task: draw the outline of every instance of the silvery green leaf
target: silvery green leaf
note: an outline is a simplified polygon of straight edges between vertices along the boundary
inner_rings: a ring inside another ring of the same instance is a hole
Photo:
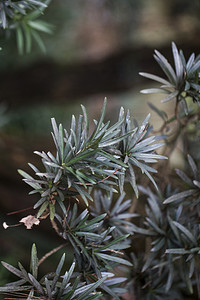
[[[40,284],[35,278],[32,274],[29,273],[28,275],[30,280],[31,280],[32,283],[35,288],[43,295],[45,294],[44,290],[42,286]]]
[[[148,146],[152,143],[155,142],[155,136],[151,136],[151,137],[146,138],[143,140],[142,140],[135,145],[134,146],[134,151],[142,149]],[[130,149],[132,149],[131,147]]]
[[[84,220],[85,222],[86,218],[87,214],[88,216],[88,211],[86,208],[82,213],[78,215],[78,216],[74,221],[74,226],[77,226],[80,222]]]
[[[177,228],[173,222],[172,218],[168,215],[167,218],[169,222],[170,228],[171,226],[172,231],[175,236],[177,240],[177,241],[181,242],[180,237],[180,236],[179,232]]]
[[[186,191],[175,194],[166,199],[165,200],[163,203],[163,204],[167,204],[178,201],[183,200],[185,198],[190,196],[195,193],[196,190],[194,189],[189,189],[191,190],[186,190]]]
[[[179,94],[179,91],[178,90],[174,90],[176,91],[172,92],[166,97],[161,100],[162,103],[169,101],[174,98]]]
[[[28,277],[28,279],[26,278],[27,279],[22,279],[9,283],[6,284],[6,287],[17,287],[22,285],[28,281],[30,281]]]
[[[182,79],[184,74],[183,73],[184,71],[182,62],[177,48],[174,42],[172,42],[172,49],[174,60],[176,72],[177,79],[179,83],[180,83]]]
[[[23,279],[24,278],[22,272],[20,271],[16,268],[9,264],[5,262],[1,261],[1,263],[5,268],[18,277],[22,278]]]
[[[98,252],[101,251],[109,249],[115,249],[115,247],[118,247],[118,243],[122,241],[127,239],[130,235],[131,234],[126,234],[128,235],[119,236],[121,237],[116,238],[104,246],[98,248],[97,250]]]
[[[155,50],[155,54],[154,57],[158,63],[161,67],[164,72],[170,80],[175,86],[176,83],[176,75],[173,69],[170,64],[169,64],[167,60],[159,51]]]
[[[88,297],[92,292],[96,290],[96,288],[100,286],[106,279],[106,277],[104,277],[100,279],[96,282],[88,286],[84,287],[81,291],[82,294],[76,299],[79,300],[85,300],[85,298],[86,296],[88,300],[90,298]],[[75,294],[75,295],[80,294],[80,289],[76,289]],[[96,299],[93,297],[92,295],[93,299]]]
[[[160,228],[159,227],[154,221],[147,217],[146,216],[146,220],[147,220],[149,225],[151,225],[149,226],[153,228],[151,229],[153,229],[158,233],[164,236],[165,235],[165,231]]]
[[[99,234],[94,233],[85,231],[86,232],[78,231],[76,232],[76,236],[84,237],[88,239],[89,240],[94,241],[98,241],[100,237]]]
[[[3,287],[0,287],[0,292],[4,293],[11,292],[23,291],[30,290],[30,286],[7,286]]]
[[[194,62],[195,56],[195,55],[196,54],[192,53],[189,58],[186,65],[186,69],[189,74],[190,72],[190,70]]]
[[[45,197],[50,195],[51,191],[51,188],[50,188],[46,190],[41,194],[41,197]]]
[[[195,178],[196,180],[200,179],[198,177],[198,170],[196,165],[191,155],[188,154],[187,156],[189,164],[191,168]]]
[[[117,214],[117,219],[123,219],[137,217],[140,215],[136,213],[123,213],[118,215]]]
[[[200,85],[195,83],[190,83],[191,87],[192,87],[198,91],[200,91]]]
[[[182,232],[183,232],[190,242],[192,242],[195,246],[197,242],[194,236],[193,235],[186,227],[179,223],[175,221],[173,221],[174,225]]]
[[[158,203],[155,198],[156,197],[148,197],[148,199],[147,200],[150,207],[153,213],[154,217],[157,222],[157,223],[161,222],[162,218],[162,213]]]
[[[197,186],[200,190],[200,182],[196,180],[193,181],[193,182],[195,186]]]
[[[59,164],[55,157],[53,155],[49,150],[47,153],[48,156],[51,160],[53,162],[57,165]]]
[[[168,117],[166,112],[159,109],[151,103],[148,103],[149,107],[154,111],[165,121],[169,118]]]
[[[47,199],[42,205],[39,210],[37,214],[37,218],[39,218],[43,213],[46,209],[49,204],[49,202]]]
[[[50,159],[44,151],[40,152],[38,151],[34,151],[34,155],[35,154],[42,157],[45,161],[47,161],[51,162],[51,160]]]
[[[57,199],[58,203],[60,206],[63,213],[63,215],[67,215],[67,211],[65,205],[64,205],[62,200],[58,199],[58,201]]]
[[[147,89],[144,89],[140,91],[142,94],[146,94],[157,93],[161,93],[170,94],[170,91],[166,90],[168,89],[161,88],[151,88]]]
[[[188,184],[188,185],[193,186],[193,183],[191,179],[182,171],[178,169],[175,169],[175,170],[177,174],[182,180]]]
[[[52,297],[52,295],[50,283],[47,277],[45,277],[45,285],[47,294],[50,300]]]
[[[157,243],[155,244],[153,248],[151,248],[151,252],[158,252],[165,244],[165,238],[164,237],[160,239],[159,239]]]
[[[165,290],[167,292],[169,291],[173,283],[173,282],[175,275],[174,268],[172,264],[170,264],[169,269],[168,277]]]
[[[42,184],[47,182],[40,182],[38,184],[38,181],[34,179],[23,179],[24,183],[25,182],[36,190],[41,190],[41,188],[40,183]]]
[[[127,280],[127,278],[123,277],[116,277],[118,278],[107,279],[105,282],[105,284],[109,286],[122,283],[123,282]]]
[[[150,236],[154,236],[157,234],[153,231],[148,229],[142,228],[139,227],[134,224],[131,225],[133,225],[132,228],[133,226],[133,231],[136,233],[145,235]]]
[[[90,225],[96,224],[101,221],[106,217],[107,213],[103,213],[105,214],[101,214],[101,215],[94,218],[93,219],[86,222],[83,223],[85,224],[79,225],[78,224],[77,229],[86,229],[87,231],[87,227],[92,226]]]
[[[157,256],[157,252],[150,252],[144,265],[143,264],[142,272],[144,272],[148,269],[152,262],[155,258]]]
[[[30,268],[32,272],[32,275],[36,278],[37,278],[38,270],[38,261],[37,252],[36,245],[34,244],[32,245],[31,256],[31,263]]]
[[[41,172],[33,165],[34,164],[29,163],[27,164],[32,168],[35,173]]]
[[[47,4],[37,0],[29,0],[27,1],[33,4],[41,6],[45,8],[47,7]]]
[[[123,264],[128,266],[132,266],[132,262],[131,264],[128,260],[122,259],[122,258],[111,255],[101,253],[97,253],[96,251],[96,256],[97,256],[105,260],[111,261],[116,263]]]
[[[119,197],[115,203],[113,208],[112,211],[112,215],[118,214],[117,213],[121,207],[121,204],[125,196],[125,192],[123,190],[123,192]]]
[[[62,171],[63,170],[59,169],[55,177],[53,182],[56,183],[59,181],[62,175]]]
[[[190,250],[186,250],[183,248],[175,248],[171,249],[166,249],[165,253],[170,254],[176,254],[181,255],[190,254]]]
[[[171,86],[172,86],[169,81],[166,80],[158,76],[151,74],[143,72],[139,72],[139,76],[140,75],[144,77],[148,78],[161,83],[170,87]]]
[[[65,260],[65,253],[64,253],[61,258],[56,270],[56,274],[60,275],[61,271],[62,268]]]
[[[129,176],[130,174],[129,179],[129,181],[134,191],[137,198],[138,198],[138,190],[136,182],[136,178],[134,170],[131,164],[129,163],[128,162],[129,170]]]
[[[195,72],[199,72],[200,68],[200,60],[195,63],[193,65],[190,70],[190,74],[194,74]]]

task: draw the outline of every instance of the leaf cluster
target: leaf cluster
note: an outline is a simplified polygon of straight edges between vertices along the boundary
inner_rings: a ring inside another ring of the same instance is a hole
[[[0,293],[10,293],[15,296],[19,292],[23,291],[27,291],[26,295],[27,299],[34,299],[38,298],[43,299],[60,299],[67,300],[73,299],[80,300],[93,299],[97,299],[101,296],[101,292],[97,292],[96,289],[108,278],[104,275],[100,280],[96,279],[94,283],[90,283],[82,282],[79,277],[74,278],[73,274],[75,267],[75,263],[72,264],[68,272],[66,270],[63,276],[61,272],[65,261],[65,253],[61,258],[55,272],[48,273],[39,280],[38,277],[38,261],[37,252],[35,244],[33,244],[31,253],[31,257],[30,272],[27,272],[21,263],[18,263],[19,269],[16,268],[7,263],[1,262],[4,267],[15,275],[20,278],[19,280],[8,284],[4,287],[0,287]]]
[[[53,26],[44,21],[40,20],[40,16],[44,14],[44,10],[49,6],[50,0],[41,1],[35,0],[23,0],[17,1],[5,0],[0,1],[0,29],[10,31],[15,31],[17,43],[18,51],[21,54],[30,52],[32,47],[32,39],[36,42],[42,51],[45,52],[45,46],[43,41],[39,33],[43,33],[52,34]]]
[[[200,228],[198,223],[199,213],[199,172],[196,164],[190,155],[188,155],[188,164],[190,167],[193,178],[192,179],[182,170],[176,169],[176,173],[184,183],[182,187],[187,187],[184,191],[176,190],[172,190],[169,185],[164,195],[160,193],[155,194],[148,188],[140,187],[140,189],[146,196],[147,203],[145,217],[140,214],[140,226],[133,225],[133,230],[136,235],[143,235],[146,240],[148,236],[148,251],[144,249],[146,258],[142,265],[141,269],[137,270],[136,265],[139,266],[135,262],[142,257],[141,252],[138,258],[134,256],[134,265],[135,273],[133,277],[138,281],[138,273],[139,278],[148,282],[149,272],[153,276],[157,277],[156,283],[149,284],[146,294],[147,299],[149,294],[149,289],[156,289],[154,293],[160,295],[160,290],[165,291],[167,299],[175,287],[175,293],[181,294],[184,290],[193,294],[196,288],[199,297],[200,286],[199,275],[200,235]],[[177,299],[175,295],[173,299]]]
[[[187,111],[182,124],[177,113],[177,105],[186,101],[188,96],[198,102],[199,92],[198,75],[200,64],[199,55],[196,60],[193,53],[186,64],[183,53],[172,43],[175,71],[163,56],[157,50],[155,57],[169,80],[153,75],[142,73],[145,77],[150,78],[163,84],[162,88],[168,95],[165,101],[176,98],[176,105],[174,115],[169,121],[166,113],[151,105],[152,109],[157,112],[164,121],[164,126],[171,126],[172,134],[171,143],[168,135],[165,141],[165,152],[160,154],[156,152],[163,144],[159,141],[165,137],[163,135],[153,136],[149,122],[149,114],[140,125],[130,117],[130,113],[121,108],[116,122],[111,126],[110,121],[104,122],[107,101],[105,99],[99,120],[95,120],[91,130],[88,114],[82,105],[82,114],[77,119],[73,115],[69,132],[52,118],[52,135],[55,146],[55,153],[34,151],[41,159],[42,171],[32,164],[28,164],[34,172],[33,176],[19,169],[24,181],[32,188],[30,194],[39,194],[39,200],[33,205],[36,212],[30,227],[48,217],[53,228],[63,242],[74,251],[74,261],[69,270],[60,273],[64,266],[64,255],[61,259],[55,272],[46,275],[38,279],[38,266],[43,259],[38,261],[35,244],[33,245],[31,259],[31,269],[28,273],[19,262],[19,269],[3,262],[3,266],[21,279],[0,288],[0,292],[9,293],[17,293],[26,292],[27,299],[71,299],[123,299],[123,294],[127,292],[139,299],[184,299],[188,294],[195,299],[200,299],[200,228],[199,223],[200,183],[198,146],[193,152],[194,156],[185,151],[185,168],[171,171],[167,162],[159,168],[157,161],[166,159],[165,153],[171,154],[176,146],[177,141],[183,142],[183,138],[189,135],[191,141],[199,140],[199,115],[199,111]],[[131,200],[126,197],[125,189],[131,186]],[[158,172],[159,188],[152,175]],[[147,183],[153,183],[154,191],[143,182],[145,177]],[[174,121],[178,123],[177,130],[171,125]],[[194,132],[190,135],[190,126]],[[169,179],[165,171],[170,173]],[[163,132],[163,125],[159,132]]]
[[[88,201],[93,201],[91,194],[91,187],[97,187],[109,191],[117,192],[115,186],[119,185],[119,188],[122,194],[125,180],[131,183],[137,197],[138,192],[134,167],[138,168],[157,186],[150,172],[156,173],[156,170],[146,163],[155,163],[159,159],[165,159],[166,157],[156,154],[155,150],[163,145],[163,143],[157,143],[157,136],[146,137],[149,115],[140,126],[135,127],[131,122],[129,113],[125,115],[123,107],[120,111],[118,121],[113,125],[109,126],[110,122],[104,124],[103,120],[105,115],[106,107],[106,99],[105,101],[99,121],[94,121],[95,127],[90,135],[89,121],[86,109],[82,106],[83,115],[80,115],[77,122],[74,116],[72,118],[70,132],[63,128],[61,123],[58,127],[54,118],[52,124],[53,130],[52,134],[54,143],[56,148],[56,154],[35,151],[35,153],[41,157],[44,170],[42,172],[32,164],[28,164],[33,170],[38,179],[33,178],[32,176],[21,170],[18,172],[24,177],[24,181],[34,189],[30,193],[39,193],[41,197],[34,206],[35,210],[39,208],[37,215],[37,219],[48,209],[50,213],[50,218],[53,219],[55,214],[57,205],[66,213],[67,202],[71,198],[77,199],[80,196],[88,207]]]
[[[195,57],[195,53],[192,53],[187,61],[186,60],[182,50],[178,51],[176,44],[172,41],[172,50],[174,62],[175,70],[168,61],[159,51],[155,50],[154,58],[161,68],[167,78],[167,79],[163,78],[159,76],[147,73],[141,72],[140,75],[160,83],[162,84],[160,88],[155,88],[145,89],[140,92],[145,94],[154,93],[163,93],[167,95],[162,100],[162,102],[166,102],[171,100],[175,98],[177,103],[178,104],[182,105],[186,114],[188,114],[188,107],[187,103],[188,99],[191,99],[199,105],[200,96],[199,93],[200,86],[199,83],[200,61],[200,56]]]

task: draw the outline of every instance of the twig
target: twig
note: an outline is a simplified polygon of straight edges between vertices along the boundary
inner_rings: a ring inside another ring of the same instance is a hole
[[[47,253],[39,260],[38,265],[38,267],[41,263],[45,262],[43,261],[45,260],[50,256],[55,253],[59,250],[63,248],[65,245],[66,247],[66,243],[63,244],[53,249]]]
[[[8,213],[7,214],[7,215],[11,215],[15,214],[26,211],[34,208],[32,207],[34,206],[23,209],[15,211]]]

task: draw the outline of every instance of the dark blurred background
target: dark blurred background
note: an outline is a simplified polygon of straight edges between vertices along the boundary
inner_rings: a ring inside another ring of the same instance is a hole
[[[160,106],[160,95],[143,96],[139,92],[142,88],[151,86],[151,83],[138,75],[139,71],[150,72],[160,75],[160,71],[153,58],[153,52],[156,48],[167,57],[172,60],[171,47],[171,41],[175,42],[178,48],[182,48],[187,58],[191,52],[200,53],[200,0],[170,0],[166,1],[156,0],[78,0],[74,1],[52,0],[42,19],[56,26],[52,35],[42,35],[47,50],[44,54],[35,46],[30,54],[21,56],[18,54],[14,35],[8,39],[0,35],[0,45],[3,49],[0,53],[0,183],[0,259],[15,264],[18,259],[26,264],[29,259],[29,251],[33,242],[39,245],[39,257],[60,244],[52,230],[48,228],[48,221],[44,221],[39,230],[35,227],[30,231],[21,226],[4,230],[1,224],[5,221],[10,224],[15,224],[24,216],[28,215],[32,211],[11,215],[6,213],[32,206],[38,196],[27,195],[30,190],[22,180],[16,169],[20,168],[29,172],[28,161],[40,167],[40,159],[33,154],[34,150],[54,151],[51,136],[50,118],[54,117],[68,128],[72,114],[78,115],[81,111],[80,104],[85,105],[92,119],[98,118],[104,97],[108,98],[107,118],[116,119],[120,106],[130,109],[134,117],[140,122],[150,110],[147,104],[148,101]],[[0,285],[6,280],[7,273],[0,265]],[[158,126],[159,119],[153,112],[151,122]],[[163,109],[170,109],[171,102],[164,105]]]

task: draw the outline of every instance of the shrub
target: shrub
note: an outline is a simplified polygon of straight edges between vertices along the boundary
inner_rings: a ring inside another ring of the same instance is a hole
[[[162,84],[160,88],[146,89],[143,93],[162,92],[168,95],[162,101],[175,101],[174,115],[168,117],[167,113],[150,104],[151,108],[162,118],[163,123],[156,135],[149,123],[149,114],[141,124],[131,118],[130,113],[121,108],[117,122],[111,125],[109,121],[104,123],[107,99],[105,99],[99,120],[94,120],[94,130],[90,130],[88,114],[84,106],[78,119],[72,116],[70,132],[63,128],[62,124],[58,125],[53,117],[52,122],[52,135],[55,146],[55,155],[50,152],[35,152],[41,159],[43,167],[41,172],[36,166],[28,164],[35,175],[30,175],[19,169],[24,181],[32,188],[30,194],[36,193],[40,196],[34,206],[35,214],[19,220],[29,229],[48,218],[56,234],[60,237],[61,245],[39,260],[35,243],[32,247],[30,268],[28,272],[20,262],[17,268],[3,261],[3,266],[19,278],[17,281],[9,283],[0,288],[1,293],[7,293],[17,298],[22,292],[29,299],[125,299],[129,296],[136,299],[182,299],[188,295],[195,299],[200,298],[199,258],[200,250],[200,228],[199,223],[200,181],[198,169],[199,163],[199,110],[195,103],[199,104],[199,83],[200,57],[192,54],[187,61],[181,51],[172,42],[172,49],[175,69],[171,66],[163,55],[156,51],[155,58],[168,79],[142,72],[141,75]],[[65,254],[61,257],[56,270],[39,277],[38,268],[43,261],[60,249],[65,253],[69,245],[73,248],[74,259],[68,271],[65,266]],[[186,170],[170,170],[169,159],[178,141],[182,141]],[[131,200],[124,192],[132,187]],[[145,202],[144,209],[141,203]],[[10,227],[4,223],[5,228]]]

